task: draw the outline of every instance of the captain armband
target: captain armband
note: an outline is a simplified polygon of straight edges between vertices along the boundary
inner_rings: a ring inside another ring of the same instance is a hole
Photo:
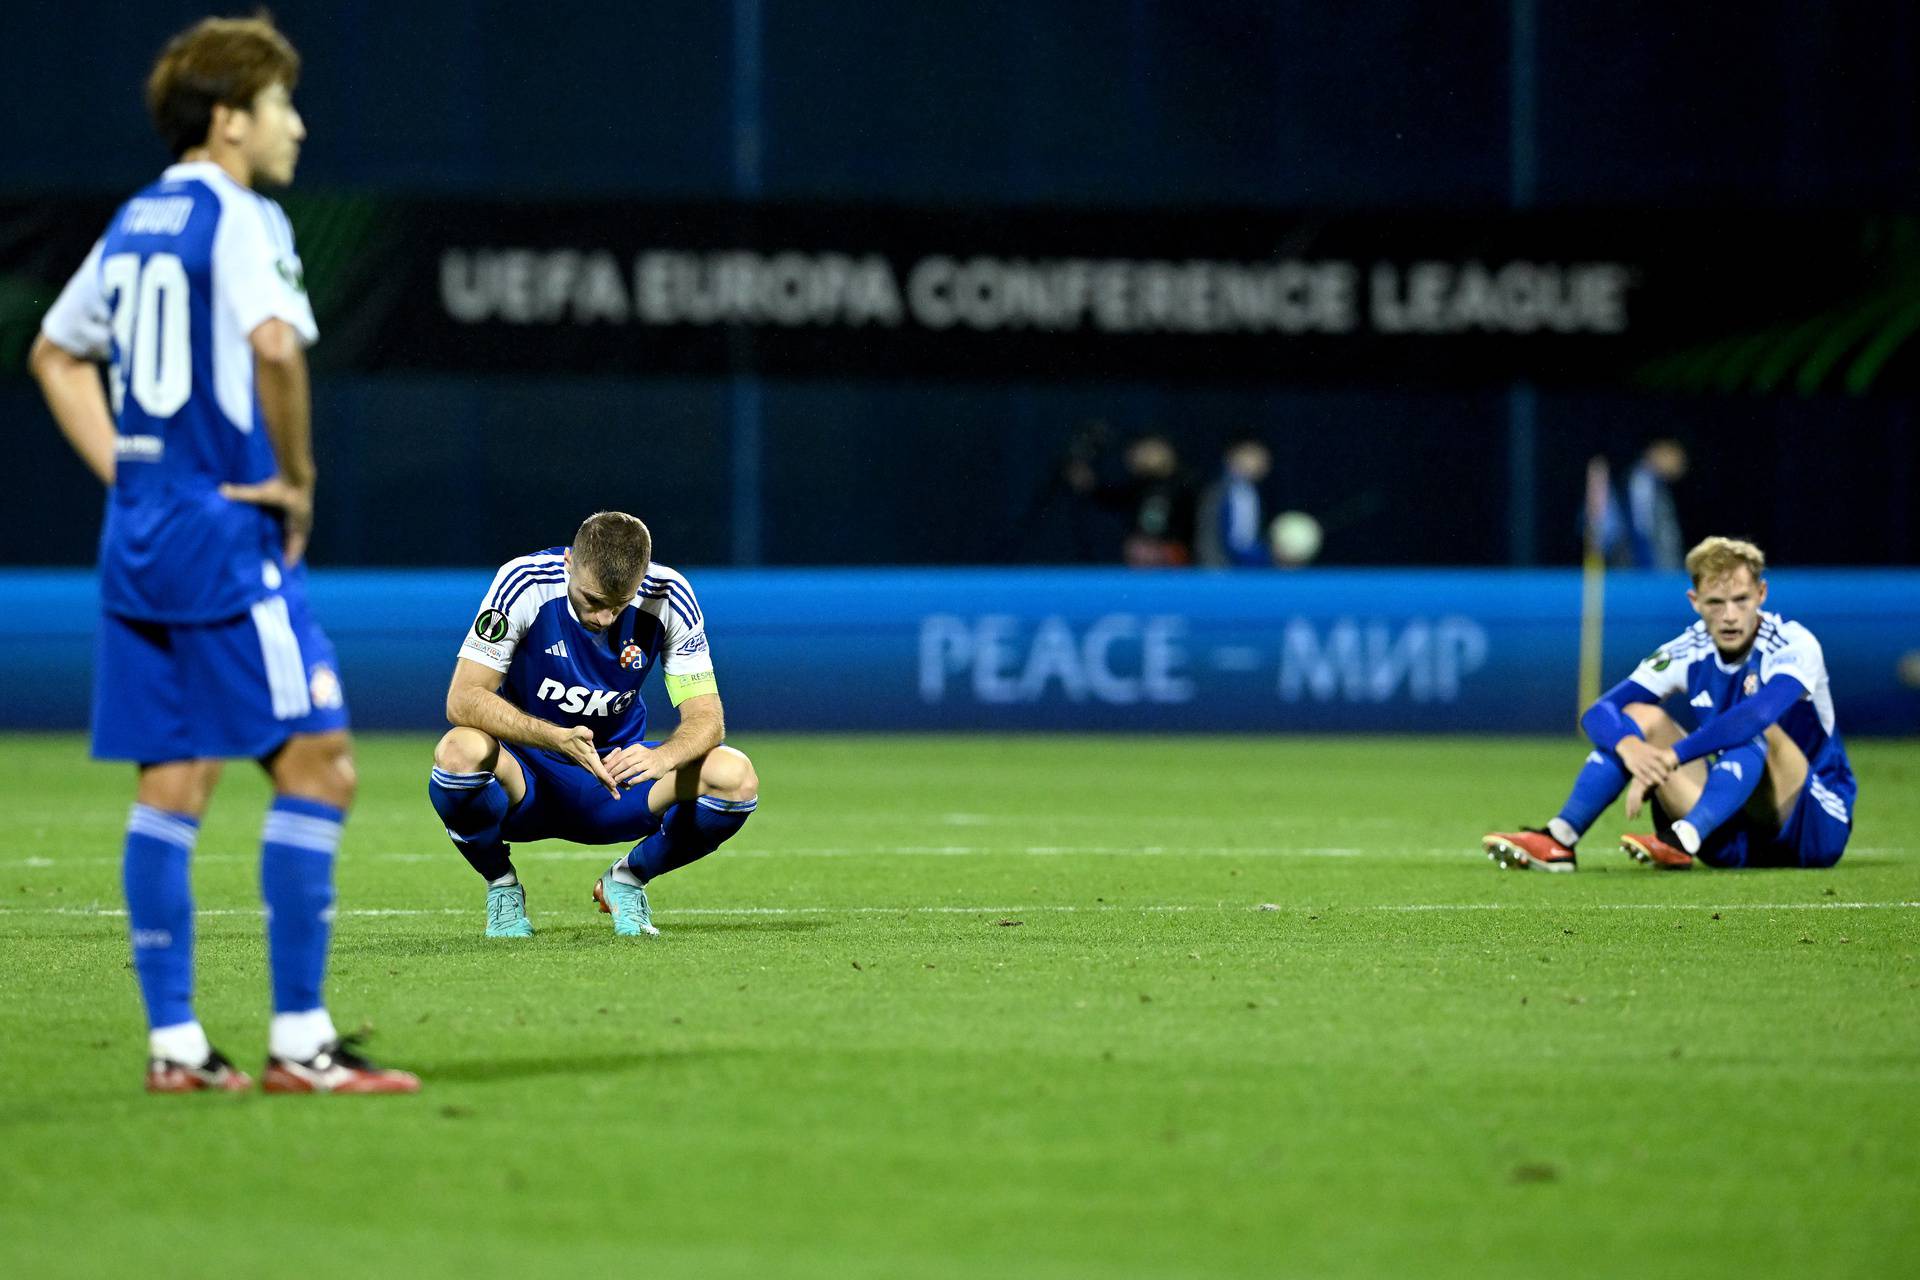
[[[663,673],[664,683],[672,705],[677,707],[692,697],[705,694],[717,694],[717,683],[715,674],[711,669],[687,674]]]

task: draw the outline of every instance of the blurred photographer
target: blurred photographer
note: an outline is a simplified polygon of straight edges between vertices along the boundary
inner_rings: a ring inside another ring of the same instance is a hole
[[[1128,441],[1122,453],[1123,475],[1116,480],[1102,481],[1095,466],[1097,458],[1081,447],[1070,448],[1061,473],[1071,491],[1099,507],[1124,516],[1131,523],[1121,545],[1121,560],[1130,567],[1161,567],[1191,565],[1195,512],[1195,484],[1182,466],[1173,443],[1161,432],[1145,432]]]

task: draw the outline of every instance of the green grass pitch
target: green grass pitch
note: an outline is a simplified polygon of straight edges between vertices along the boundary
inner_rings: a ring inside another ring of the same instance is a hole
[[[763,808],[731,846],[654,886],[659,940],[616,940],[588,897],[608,852],[548,843],[520,850],[538,937],[511,943],[481,938],[483,890],[446,841],[424,799],[429,738],[363,738],[361,799],[343,850],[330,1002],[341,1025],[372,1024],[375,1056],[423,1074],[417,1099],[149,1098],[139,1091],[144,1045],[116,869],[130,771],[87,763],[78,738],[0,737],[9,836],[0,865],[0,1274],[18,1277],[154,1274],[661,1275],[697,1277],[1844,1276],[1911,1274],[1920,1229],[1920,742],[1853,744],[1864,795],[1853,847],[1834,872],[1652,873],[1615,852],[1616,810],[1586,840],[1577,876],[1498,872],[1477,850],[1482,831],[1540,819],[1558,803],[1582,753],[1571,739],[745,738],[763,777]],[[217,1044],[257,1068],[268,1010],[254,854],[265,791],[251,765],[231,768],[197,853],[201,1013]]]

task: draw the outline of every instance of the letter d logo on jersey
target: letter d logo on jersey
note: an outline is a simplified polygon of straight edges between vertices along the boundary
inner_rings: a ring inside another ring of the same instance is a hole
[[[474,634],[483,641],[490,643],[496,643],[507,635],[509,624],[506,616],[500,611],[490,608],[482,611],[478,616],[473,626]]]

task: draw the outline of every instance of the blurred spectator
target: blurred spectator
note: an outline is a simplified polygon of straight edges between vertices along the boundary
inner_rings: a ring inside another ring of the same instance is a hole
[[[1196,562],[1205,567],[1269,567],[1273,562],[1265,533],[1260,485],[1271,471],[1272,453],[1262,441],[1249,435],[1231,439],[1223,453],[1221,474],[1202,492],[1199,502],[1194,544]]]
[[[1146,432],[1130,440],[1123,453],[1124,476],[1116,481],[1102,483],[1091,460],[1075,452],[1065,462],[1063,473],[1070,488],[1079,495],[1128,518],[1132,524],[1122,544],[1122,561],[1132,567],[1153,567],[1191,564],[1194,518],[1194,486],[1170,440],[1158,432]]]
[[[1580,524],[1583,536],[1591,536],[1589,528],[1597,520],[1597,540],[1608,565],[1617,568],[1678,570],[1683,567],[1684,544],[1671,487],[1688,472],[1687,450],[1675,440],[1664,438],[1649,443],[1627,477],[1625,504],[1605,477],[1605,458],[1595,457],[1589,467],[1600,467],[1598,482],[1590,471],[1588,501],[1582,506]]]
[[[1671,487],[1688,473],[1688,456],[1684,447],[1676,440],[1664,438],[1651,441],[1630,473],[1626,485],[1626,504],[1621,561],[1630,567],[1675,570],[1683,568],[1685,547]]]

